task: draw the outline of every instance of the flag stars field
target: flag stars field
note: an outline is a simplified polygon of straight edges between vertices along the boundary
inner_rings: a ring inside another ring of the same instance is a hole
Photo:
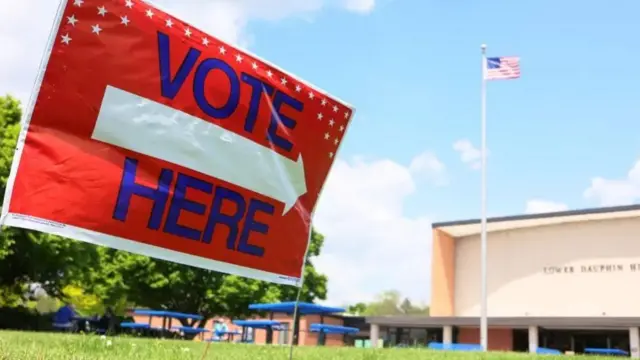
[[[75,15],[72,15],[67,17],[67,24],[69,24],[74,27],[78,21],[75,17]]]
[[[60,37],[62,38],[61,42],[67,45],[71,42],[72,38],[67,34],[63,35]]]

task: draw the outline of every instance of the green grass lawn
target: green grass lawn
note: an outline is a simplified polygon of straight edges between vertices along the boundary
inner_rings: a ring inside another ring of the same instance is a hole
[[[166,360],[171,359],[190,360],[203,359],[206,343],[188,341],[140,339],[124,337],[112,337],[104,338],[86,335],[67,335],[27,332],[0,332],[0,360],[60,360],[64,359],[83,360]],[[395,360],[399,359],[416,360],[463,360],[482,359],[511,360],[545,359],[553,360],[561,357],[551,356],[531,356],[526,354],[504,353],[487,353],[434,352],[424,349],[378,349],[299,347],[294,350],[294,359],[307,360],[351,359],[374,360]],[[245,360],[259,360],[288,359],[288,348],[279,346],[241,345],[213,343],[209,348],[205,359]],[[593,356],[586,357],[576,356],[570,359],[595,359]]]

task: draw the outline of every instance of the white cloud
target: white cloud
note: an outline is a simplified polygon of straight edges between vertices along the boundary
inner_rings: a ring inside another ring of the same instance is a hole
[[[552,212],[556,212],[568,210],[568,206],[563,203],[545,200],[537,199],[533,199],[528,201],[527,200],[525,212],[529,214],[543,213]]]
[[[446,169],[445,166],[433,152],[425,152],[413,158],[409,166],[410,173],[417,178],[426,180],[432,182],[436,185],[447,185]]]
[[[431,237],[430,219],[426,216],[408,216],[404,211],[405,201],[416,192],[416,180],[410,168],[387,159],[372,161],[357,159],[350,161],[337,159],[322,195],[314,220],[315,228],[325,235],[325,244],[320,258],[316,260],[317,269],[329,276],[329,303],[337,305],[372,300],[376,294],[389,289],[396,289],[416,301],[428,301],[430,289]],[[417,164],[421,161],[414,159]]]
[[[620,179],[607,179],[600,177],[592,178],[590,187],[585,190],[583,194],[585,198],[598,202],[602,206],[628,205],[633,203],[640,199],[640,159],[634,165],[627,174],[626,178]]]
[[[344,4],[346,8],[350,10],[355,12],[366,13],[370,12],[374,9],[375,5],[375,0],[344,0]]]
[[[481,150],[475,147],[469,140],[465,139],[460,139],[453,143],[453,149],[458,152],[463,163],[467,164],[473,169],[479,169],[481,166],[481,160],[482,155]],[[488,150],[487,153],[488,156]]]
[[[155,3],[195,26],[229,42],[247,47],[253,38],[247,31],[246,26],[251,21],[276,21],[291,17],[307,18],[327,6],[335,7],[358,13],[366,13],[375,7],[375,0],[179,0],[156,0]],[[59,1],[49,0],[13,0],[4,1],[0,13],[0,43],[2,47],[0,58],[0,95],[11,93],[24,102],[27,100],[36,77],[40,60],[48,38]]]

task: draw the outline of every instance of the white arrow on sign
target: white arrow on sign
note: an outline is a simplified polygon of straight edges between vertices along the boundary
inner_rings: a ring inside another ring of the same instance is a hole
[[[107,86],[93,133],[91,138],[113,145],[189,168],[199,172],[236,185],[284,203],[284,215],[294,206],[300,196],[307,192],[302,155],[295,162],[266,147],[214,124],[151,100],[111,86]]]

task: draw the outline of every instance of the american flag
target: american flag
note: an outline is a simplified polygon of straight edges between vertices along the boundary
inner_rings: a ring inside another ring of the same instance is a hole
[[[490,57],[486,59],[485,80],[497,80],[516,79],[520,77],[520,72],[519,57]]]

